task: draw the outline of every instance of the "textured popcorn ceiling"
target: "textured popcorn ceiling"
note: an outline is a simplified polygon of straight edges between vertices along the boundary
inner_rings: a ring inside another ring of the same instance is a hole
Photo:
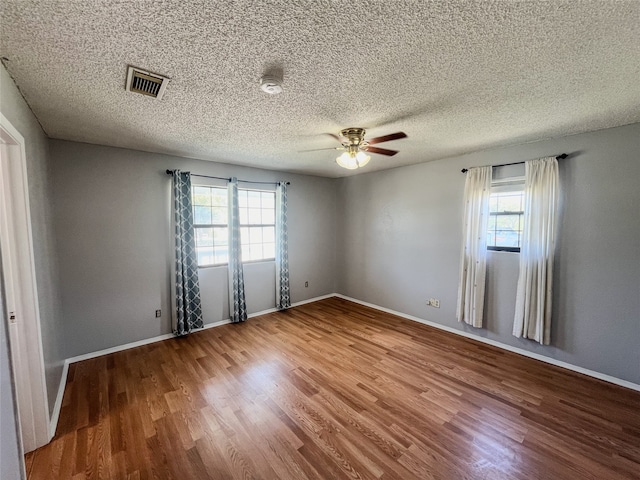
[[[372,1],[102,1],[50,1],[4,0],[0,7],[2,25],[0,55],[9,59],[5,63],[49,137],[165,153],[250,166],[309,173],[333,177],[428,161],[480,149],[640,122],[640,1]],[[378,146],[401,150],[394,158],[375,155],[365,168],[352,173],[337,166],[333,150],[297,154],[299,150],[336,146],[336,141],[323,134],[353,126],[368,128],[368,138],[402,130],[409,138]],[[161,102],[125,91],[126,68],[131,64],[172,78]],[[270,97],[259,89],[259,77],[274,67],[284,72],[284,94]]]

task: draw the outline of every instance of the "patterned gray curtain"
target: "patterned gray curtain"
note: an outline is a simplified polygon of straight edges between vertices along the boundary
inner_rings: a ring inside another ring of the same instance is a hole
[[[289,308],[291,304],[289,278],[288,246],[287,215],[287,186],[286,182],[279,182],[277,186],[276,195],[276,260],[276,306],[278,310],[283,310]]]
[[[238,186],[237,177],[232,177],[229,182],[228,187],[230,212],[229,210],[229,260],[228,264],[229,282],[229,301],[230,319],[232,323],[244,322],[247,318],[242,261],[241,254],[240,222],[239,217]]]
[[[193,215],[191,197],[191,185],[190,172],[172,171],[173,181],[175,236],[175,290],[174,333],[179,336],[188,334],[194,329],[203,327],[203,323],[196,254],[193,223]]]

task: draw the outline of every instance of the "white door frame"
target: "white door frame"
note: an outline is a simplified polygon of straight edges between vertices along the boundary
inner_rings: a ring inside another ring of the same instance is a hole
[[[29,452],[49,442],[51,438],[49,432],[49,411],[46,385],[33,247],[26,164],[25,142],[23,137],[0,112],[0,227],[3,261],[3,274],[5,278],[5,299],[8,310],[13,313],[6,312],[13,365],[21,434],[24,451]]]

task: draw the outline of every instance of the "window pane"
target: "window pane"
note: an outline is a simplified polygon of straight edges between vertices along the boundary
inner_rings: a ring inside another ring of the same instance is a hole
[[[253,244],[258,244],[262,243],[263,239],[262,232],[262,227],[253,227],[251,228],[250,229],[250,243]]]
[[[208,207],[194,206],[194,224],[211,224],[211,209],[212,208]]]
[[[214,243],[215,246],[225,246],[225,249],[228,244],[228,228],[224,227],[221,227],[213,229]]]
[[[239,213],[239,218],[240,224],[247,224],[249,223],[248,218],[248,212],[246,208],[240,208]]]
[[[275,208],[275,193],[273,192],[262,192],[261,196],[262,202],[262,208],[273,209]]]
[[[242,256],[243,261],[254,261],[266,258],[275,258],[275,226],[260,227],[256,225],[275,225],[275,192],[268,192],[253,190],[239,190],[240,200],[240,205],[246,208],[240,208],[240,213]]]
[[[228,204],[228,195],[226,189],[215,188],[217,189],[212,189],[212,206],[221,206],[226,207]]]
[[[490,202],[490,210],[492,214],[489,218],[488,226],[487,241],[487,246],[504,247],[519,247],[522,233],[522,223],[524,203],[524,191],[509,191],[495,192],[491,193]],[[505,215],[504,212],[510,212]]]
[[[501,195],[498,199],[498,211],[518,212],[522,211],[522,194],[511,194],[507,195]]]
[[[494,212],[497,211],[497,205],[498,201],[497,198],[497,194],[491,194],[490,197],[490,212]]]
[[[262,245],[260,244],[251,244],[249,247],[251,260],[259,260],[263,258],[262,253]]]
[[[261,210],[256,208],[250,208],[249,211],[248,220],[247,224],[261,224]]]
[[[247,191],[245,190],[238,190],[238,194],[239,206],[240,208],[247,207],[248,202],[247,197]]]
[[[199,266],[207,265],[211,265],[215,263],[214,260],[213,247],[200,247],[196,248],[198,263]]]
[[[251,208],[260,208],[261,206],[261,192],[255,191],[247,191],[248,197],[248,206]]]
[[[229,247],[225,246],[220,247],[216,246],[215,248],[214,246],[214,252],[215,264],[221,264],[228,263],[228,248]]]
[[[207,187],[193,187],[193,205],[200,205],[207,206],[211,205],[211,197],[210,195],[211,189]]]
[[[264,243],[263,246],[263,250],[264,258],[266,259],[275,258],[275,243]]]
[[[217,224],[227,224],[227,216],[228,210],[226,206],[220,207],[212,207],[212,222],[210,223]]]
[[[196,240],[196,246],[200,247],[213,246],[214,237],[213,228],[195,228]]]
[[[265,224],[275,224],[275,210],[273,209],[263,209],[262,212],[262,223]]]
[[[518,230],[519,228],[519,221],[520,215],[499,215],[496,219],[496,228],[500,230],[509,230],[507,229]]]
[[[496,246],[496,241],[495,239],[496,235],[494,231],[489,231],[487,234],[487,245],[490,246]]]
[[[519,245],[519,232],[512,230],[496,230],[496,246],[516,247],[520,246]]]
[[[268,243],[274,243],[275,241],[275,228],[273,227],[264,227],[263,230],[263,242]]]
[[[249,228],[247,227],[241,227],[240,230],[241,240],[241,244],[244,245],[248,245],[250,242],[249,232]]]

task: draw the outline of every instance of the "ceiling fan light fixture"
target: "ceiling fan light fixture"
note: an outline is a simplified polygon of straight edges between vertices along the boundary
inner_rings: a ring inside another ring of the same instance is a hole
[[[342,153],[338,158],[337,156],[336,162],[342,167],[350,170],[360,168],[365,166],[370,160],[370,156],[365,153],[361,151],[355,152],[347,152]]]
[[[356,157],[351,155],[347,152],[341,153],[341,155],[337,157],[336,161],[341,167],[352,170],[358,168],[358,163]]]
[[[342,167],[351,170],[363,167],[369,163],[371,157],[367,153],[373,153],[381,155],[392,156],[398,153],[398,151],[370,146],[374,144],[405,138],[408,136],[403,132],[398,132],[366,141],[364,137],[365,133],[365,129],[357,127],[351,127],[340,131],[340,136],[328,134],[340,142],[342,146],[335,149],[345,149],[344,153],[336,158],[336,163]],[[332,150],[334,148],[326,148]]]
[[[370,160],[370,156],[363,152],[364,151],[359,151],[356,155],[356,159],[359,167],[364,167]]]

